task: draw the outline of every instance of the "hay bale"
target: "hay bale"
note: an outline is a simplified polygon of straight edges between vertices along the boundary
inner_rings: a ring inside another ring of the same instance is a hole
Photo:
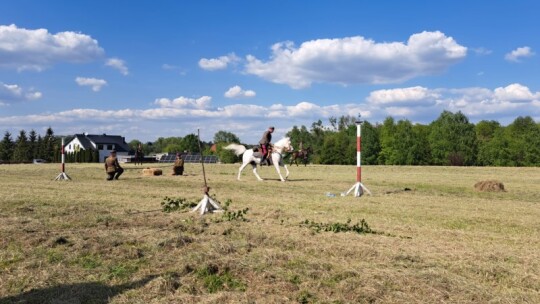
[[[143,172],[143,176],[157,176],[162,175],[162,170],[157,168],[145,168],[147,169],[143,169],[142,174]]]
[[[484,192],[506,192],[506,191],[502,182],[494,180],[485,180],[487,181],[482,181],[478,182],[474,185],[474,189],[477,191]]]

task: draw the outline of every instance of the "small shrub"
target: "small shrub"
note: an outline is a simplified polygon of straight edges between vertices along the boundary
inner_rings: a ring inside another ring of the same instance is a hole
[[[353,225],[350,225],[352,219],[348,219],[346,223],[341,223],[337,222],[333,223],[319,223],[312,221],[306,220],[300,223],[300,226],[309,228],[318,233],[322,231],[325,232],[332,232],[336,233],[341,232],[354,232],[360,234],[364,234],[371,233],[375,234],[376,232],[370,228],[367,222],[363,219],[359,222]]]
[[[249,208],[243,208],[245,209],[235,211],[229,210],[229,207],[232,202],[232,200],[228,199],[222,207],[224,211],[223,215],[223,219],[227,221],[247,221],[246,217],[245,216],[249,210]]]
[[[169,213],[174,211],[178,211],[195,207],[198,204],[195,202],[190,202],[186,200],[188,199],[182,198],[172,198],[165,196],[165,197],[161,203],[163,213],[164,212]]]

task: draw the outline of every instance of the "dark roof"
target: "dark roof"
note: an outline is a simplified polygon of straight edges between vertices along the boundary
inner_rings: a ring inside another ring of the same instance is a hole
[[[105,134],[101,135],[97,135],[87,134],[89,135],[81,134],[75,134],[73,138],[78,138],[81,144],[84,149],[92,149],[93,147],[91,141],[97,145],[102,144],[114,144],[116,152],[129,152],[131,147],[125,142],[125,138],[121,136],[117,135],[107,135]]]

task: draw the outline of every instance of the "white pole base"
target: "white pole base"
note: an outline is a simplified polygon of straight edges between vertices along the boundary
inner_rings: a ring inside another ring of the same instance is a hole
[[[223,212],[223,210],[212,198],[207,195],[209,194],[205,194],[203,198],[196,207],[195,207],[190,211],[193,212],[199,210],[200,214],[200,215],[204,215],[205,213],[212,212]]]
[[[354,197],[359,197],[363,195],[365,191],[368,195],[372,195],[371,192],[360,182],[355,183],[343,196],[346,196],[354,190],[354,194],[353,192]]]
[[[56,181],[61,180],[71,180],[71,178],[64,172],[60,173],[55,179]]]

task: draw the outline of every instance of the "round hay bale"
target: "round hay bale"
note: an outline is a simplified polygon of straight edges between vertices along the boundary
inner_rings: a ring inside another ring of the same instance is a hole
[[[504,185],[502,182],[494,180],[485,180],[487,181],[482,181],[478,182],[474,185],[474,189],[477,191],[484,192],[506,192]]]
[[[145,168],[147,169],[143,169],[142,174],[143,172],[143,176],[157,176],[162,175],[162,169],[156,168]]]

